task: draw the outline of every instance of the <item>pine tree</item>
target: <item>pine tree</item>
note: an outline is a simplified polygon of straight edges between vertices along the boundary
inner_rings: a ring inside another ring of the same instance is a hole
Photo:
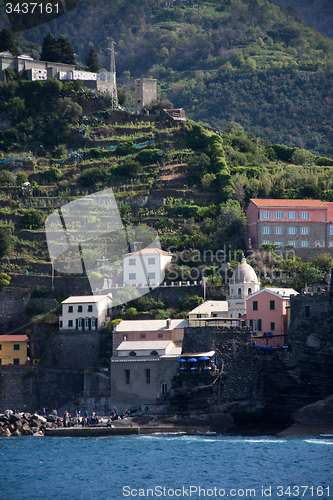
[[[8,51],[14,56],[20,55],[16,45],[12,34],[8,29],[5,28],[1,30],[0,35],[0,52],[3,52]]]
[[[90,43],[89,46],[89,51],[85,59],[87,70],[96,73],[98,73],[99,69],[100,69],[99,64],[97,53],[92,43]]]
[[[40,59],[44,61],[61,63],[68,64],[76,64],[75,54],[73,49],[68,39],[64,35],[59,36],[57,40],[49,33],[44,37],[43,44]]]
[[[52,36],[50,32],[44,37],[40,58],[42,61],[55,62],[60,62],[60,54],[58,48],[56,39]]]
[[[75,65],[76,63],[75,53],[69,41],[65,36],[62,35],[58,37],[57,42],[57,46],[60,53],[61,61],[57,62],[61,62],[65,64],[71,64]]]

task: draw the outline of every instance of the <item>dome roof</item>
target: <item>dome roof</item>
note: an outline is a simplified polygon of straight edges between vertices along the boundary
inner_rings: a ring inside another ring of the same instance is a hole
[[[258,278],[253,268],[248,264],[247,263],[245,258],[243,258],[241,264],[238,265],[235,269],[232,277],[230,281],[230,283],[259,283]]]

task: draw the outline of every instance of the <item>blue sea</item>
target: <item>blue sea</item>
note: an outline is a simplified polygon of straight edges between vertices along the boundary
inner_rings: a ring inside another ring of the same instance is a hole
[[[187,499],[218,498],[238,499],[250,498],[265,499],[333,499],[333,437],[318,438],[231,437],[210,435],[196,436],[161,434],[145,436],[113,436],[101,438],[10,437],[0,439],[0,499],[21,500],[114,500],[146,498],[168,499],[173,498]]]

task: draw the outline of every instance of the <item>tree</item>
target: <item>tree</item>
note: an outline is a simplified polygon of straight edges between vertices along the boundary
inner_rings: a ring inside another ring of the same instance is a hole
[[[314,266],[326,273],[330,273],[332,269],[333,265],[333,259],[329,253],[328,252],[324,252],[319,255],[313,262]]]
[[[12,243],[12,239],[11,235],[7,229],[5,228],[0,228],[0,258],[5,257],[3,256],[7,255],[10,250]]]
[[[311,264],[307,264],[300,276],[301,280],[305,283],[309,285],[317,284],[322,282],[323,281],[325,276],[324,272],[319,269]]]
[[[1,30],[0,35],[0,52],[3,52],[8,51],[14,56],[20,55],[16,45],[12,34],[8,29],[5,28]]]
[[[68,39],[64,35],[59,36],[57,40],[49,33],[43,38],[43,44],[40,59],[44,61],[64,63],[65,64],[76,64],[75,54],[73,49]]]
[[[85,59],[86,67],[87,67],[87,71],[92,71],[90,72],[98,73],[99,69],[100,69],[99,64],[97,53],[92,43],[90,43],[89,46],[89,51]]]

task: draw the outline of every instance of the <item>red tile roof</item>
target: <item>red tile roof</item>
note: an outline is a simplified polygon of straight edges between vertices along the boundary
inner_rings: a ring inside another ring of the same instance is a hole
[[[9,341],[18,342],[29,341],[29,338],[25,335],[0,335],[0,342]]]
[[[249,201],[253,203],[257,206],[267,208],[272,207],[290,207],[297,208],[295,207],[304,208],[327,208],[327,205],[323,202],[319,200],[299,200],[293,199],[289,200],[285,199],[252,199]]]
[[[166,255],[170,256],[171,254],[169,252],[161,250],[162,249],[156,248],[144,248],[144,249],[130,253],[126,254],[126,255],[145,254],[154,254],[158,253],[159,254]]]

